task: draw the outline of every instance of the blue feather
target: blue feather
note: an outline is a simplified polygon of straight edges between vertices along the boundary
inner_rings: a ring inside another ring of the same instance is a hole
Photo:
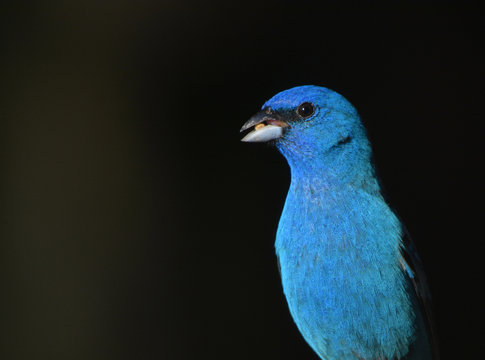
[[[252,120],[251,124],[265,120],[267,124],[286,124],[284,133],[274,144],[287,160],[291,170],[291,183],[278,227],[275,246],[280,265],[283,288],[293,319],[307,342],[322,359],[432,359],[430,336],[417,291],[413,285],[415,275],[403,257],[404,228],[383,197],[372,163],[372,151],[364,128],[356,110],[344,97],[328,89],[315,86],[302,86],[281,92],[264,104],[262,120]],[[314,112],[308,117],[298,115],[299,105],[310,103]]]

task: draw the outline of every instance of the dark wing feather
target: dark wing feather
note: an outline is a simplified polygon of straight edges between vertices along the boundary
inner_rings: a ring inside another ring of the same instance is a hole
[[[424,272],[422,264],[412,240],[406,228],[403,226],[402,251],[402,262],[404,270],[410,274],[410,280],[412,281],[416,294],[421,306],[421,310],[425,319],[429,340],[431,344],[433,356],[435,360],[439,359],[439,353],[437,332],[432,309],[431,294],[428,287],[426,276]]]

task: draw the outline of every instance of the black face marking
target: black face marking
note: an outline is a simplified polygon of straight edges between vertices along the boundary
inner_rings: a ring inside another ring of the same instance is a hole
[[[340,140],[337,144],[337,146],[343,145],[349,143],[351,140],[352,139],[351,136],[348,136]]]
[[[315,107],[312,103],[308,102],[303,102],[305,103],[300,104],[297,109],[297,113],[301,118],[305,119],[311,117],[315,112]]]
[[[336,150],[341,148],[341,146],[345,146],[347,144],[351,142],[352,138],[350,135],[349,135],[344,138],[343,138],[336,143],[335,145],[331,146],[328,150],[328,152]]]

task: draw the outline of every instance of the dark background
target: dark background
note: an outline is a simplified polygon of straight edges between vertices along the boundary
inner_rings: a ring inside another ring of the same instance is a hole
[[[477,206],[483,182],[477,176],[484,166],[481,149],[484,93],[484,14],[472,3],[392,2],[355,5],[345,2],[300,1],[243,2],[127,1],[107,2],[84,1],[4,2],[0,5],[1,275],[1,359],[317,359],[292,324],[280,286],[273,246],[276,227],[289,183],[289,170],[283,158],[268,146],[240,143],[239,128],[269,97],[286,88],[304,84],[321,84],[342,93],[360,110],[373,143],[378,167],[390,199],[412,233],[426,268],[434,297],[444,359],[470,359],[483,357],[483,231],[477,231],[483,220],[483,210]]]

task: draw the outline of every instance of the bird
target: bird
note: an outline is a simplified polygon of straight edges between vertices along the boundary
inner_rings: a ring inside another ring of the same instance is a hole
[[[371,145],[365,128],[357,111],[349,101],[337,92],[321,86],[303,85],[280,92],[264,103],[263,107],[242,126],[241,131],[246,133],[241,142],[266,142],[275,146],[286,159],[291,171],[291,181],[276,233],[275,247],[283,290],[292,318],[305,340],[322,360],[392,360],[396,359],[417,360],[439,359],[439,354],[430,293],[422,264],[406,228],[387,201],[376,173]]]

